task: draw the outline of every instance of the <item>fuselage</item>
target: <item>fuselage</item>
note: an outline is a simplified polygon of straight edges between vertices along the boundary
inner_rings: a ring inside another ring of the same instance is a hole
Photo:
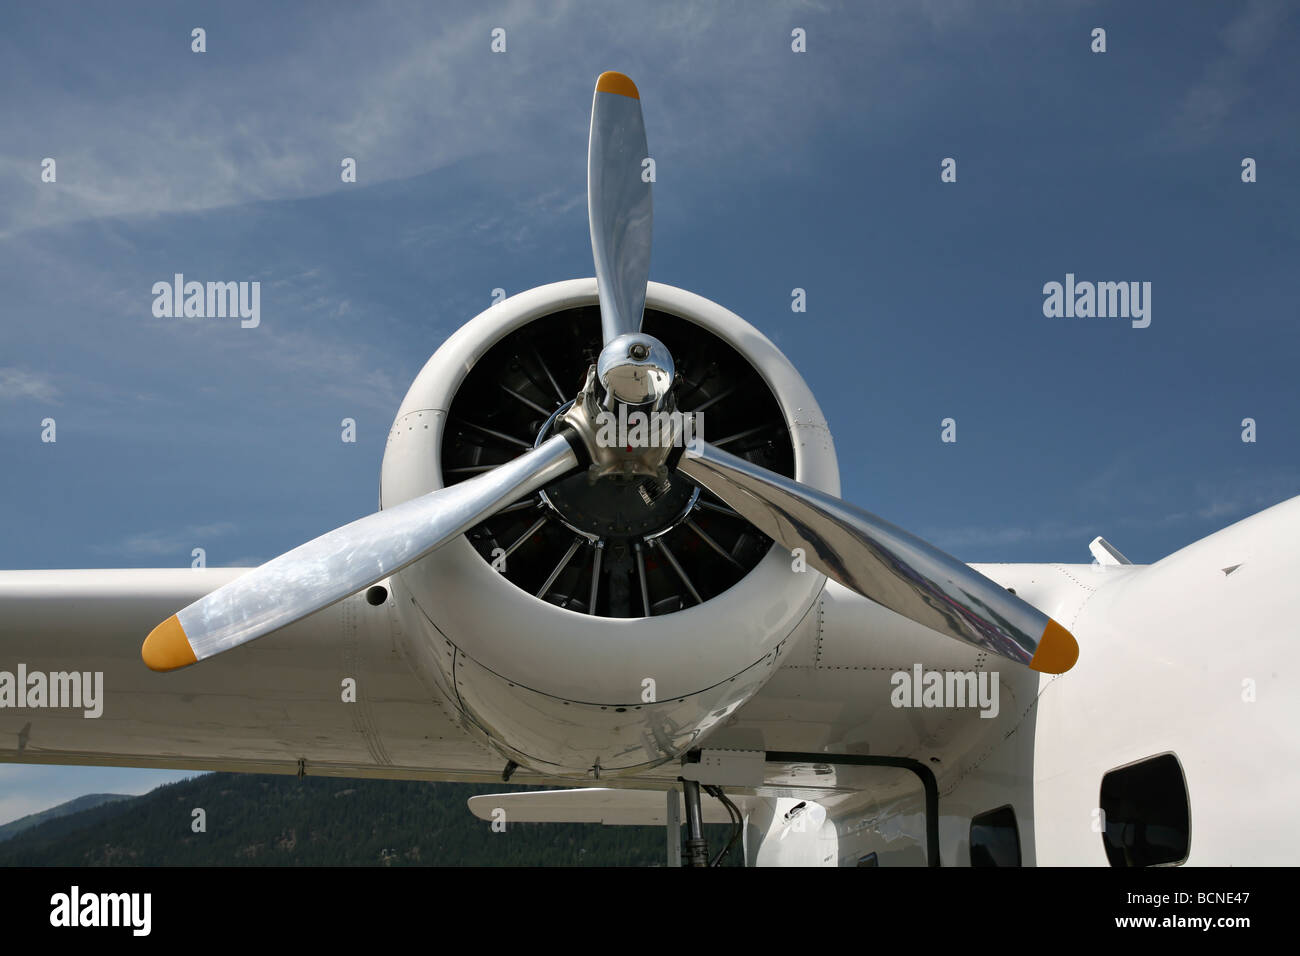
[[[866,610],[844,589],[828,586],[819,661],[785,669],[741,715],[735,729],[761,736],[767,749],[910,755],[933,769],[939,789],[939,827],[942,865],[970,865],[972,820],[1006,807],[1013,811],[1023,865],[1108,865],[1102,831],[1109,825],[1117,840],[1143,824],[1144,801],[1175,800],[1179,779],[1154,773],[1159,768],[1180,774],[1188,812],[1185,856],[1167,862],[1200,865],[1294,865],[1299,856],[1289,797],[1297,788],[1296,695],[1290,683],[1297,656],[1294,636],[1300,601],[1294,584],[1300,565],[1294,542],[1300,534],[1300,498],[1291,499],[1201,540],[1150,566],[980,565],[975,567],[1069,625],[1080,641],[1080,661],[1068,674],[1043,678],[1002,664],[949,658],[908,632],[913,625],[885,612]],[[784,816],[800,798],[775,799],[753,834],[752,860],[762,863],[925,865],[925,805],[920,783],[906,770],[839,768],[833,774],[840,783],[862,788],[856,796],[828,795],[819,826],[797,829]],[[980,717],[978,708],[895,709],[881,705],[889,675],[920,663],[927,671],[990,667],[1001,681],[997,717]],[[772,718],[815,683],[821,693],[842,702],[831,720],[781,737]],[[1120,806],[1125,769],[1153,768],[1127,806]],[[1103,780],[1117,773],[1110,794],[1103,798]],[[855,685],[853,697],[835,684]]]

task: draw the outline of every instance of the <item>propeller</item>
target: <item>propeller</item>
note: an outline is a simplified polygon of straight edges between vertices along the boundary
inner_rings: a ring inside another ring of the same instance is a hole
[[[709,490],[784,548],[803,550],[807,563],[836,581],[894,611],[943,634],[1046,673],[1062,673],[1074,665],[1078,655],[1077,643],[1067,630],[1046,615],[973,569],[907,532],[836,497],[767,470],[701,441],[691,446],[679,461],[678,470]]]
[[[561,433],[521,456],[473,478],[374,513],[318,537],[233,580],[178,612],[153,630],[143,644],[142,657],[151,670],[168,671],[206,659],[279,629],[345,598],[406,567],[505,506],[568,474],[580,465],[567,433]]]
[[[641,171],[648,152],[639,95],[630,78],[608,71],[598,78],[593,100],[588,163],[589,218],[602,324],[603,347],[594,371],[604,394],[584,389],[565,421],[568,427],[534,449],[479,476],[354,521],[275,558],[186,607],[151,631],[141,650],[145,663],[154,670],[173,670],[244,644],[336,603],[415,562],[509,504],[588,464],[604,475],[624,471],[657,474],[660,467],[673,467],[708,489],[784,548],[803,548],[807,563],[850,589],[936,631],[1040,671],[1059,674],[1074,665],[1079,648],[1067,630],[996,583],[916,537],[844,501],[696,440],[683,454],[677,449],[652,449],[654,461],[619,460],[623,450],[600,447],[590,426],[599,409],[619,403],[658,410],[673,405],[674,362],[664,344],[640,331],[648,282],[652,221],[651,190]]]
[[[606,347],[620,336],[636,333],[641,329],[649,271],[653,220],[651,184],[643,178],[642,164],[649,156],[639,93],[634,83],[622,73],[606,72],[599,75],[593,96],[588,155],[588,211],[604,343]]]

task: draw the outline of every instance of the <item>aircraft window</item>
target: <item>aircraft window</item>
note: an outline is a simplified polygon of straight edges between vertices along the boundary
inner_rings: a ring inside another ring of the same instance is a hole
[[[1016,819],[1013,808],[1008,805],[972,817],[970,831],[970,862],[973,867],[989,866],[1016,867],[1021,865],[1020,844]]]
[[[1180,863],[1186,860],[1190,846],[1190,814],[1185,779],[1177,758],[1172,754],[1164,754],[1106,773],[1101,784],[1100,806],[1104,816],[1103,844],[1111,867],[1140,867]]]

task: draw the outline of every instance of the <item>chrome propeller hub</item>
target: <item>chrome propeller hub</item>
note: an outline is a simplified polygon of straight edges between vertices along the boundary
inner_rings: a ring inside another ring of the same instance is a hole
[[[607,410],[614,410],[617,402],[632,406],[650,406],[649,411],[661,410],[669,395],[675,376],[675,365],[667,348],[657,339],[640,331],[617,336],[603,347],[596,364],[596,376],[604,392],[602,404]]]

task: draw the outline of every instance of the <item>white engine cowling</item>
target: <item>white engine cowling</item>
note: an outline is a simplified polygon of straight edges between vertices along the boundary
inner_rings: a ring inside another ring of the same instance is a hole
[[[459,537],[390,580],[401,621],[403,649],[418,673],[461,711],[465,725],[508,759],[551,776],[601,776],[646,769],[679,755],[751,697],[776,670],[784,642],[800,629],[817,627],[812,609],[826,579],[813,570],[798,571],[790,554],[774,546],[757,551],[734,584],[723,578],[717,593],[661,598],[650,616],[613,610],[613,594],[585,608],[578,594],[542,598],[499,570],[486,556],[489,531]],[[496,304],[459,329],[425,364],[401,405],[387,442],[381,477],[381,507],[389,507],[444,486],[444,452],[459,390],[493,347],[545,318],[597,305],[596,280],[580,278],[528,290]],[[768,388],[785,426],[779,441],[797,479],[834,495],[840,491],[836,456],[823,415],[802,377],[768,339],[733,313],[704,298],[668,285],[649,283],[646,319],[682,320],[729,345]],[[548,510],[539,502],[537,512],[563,533],[577,517]],[[501,384],[502,401],[518,401],[545,411],[541,397],[512,394]],[[580,342],[573,342],[574,359],[585,364]],[[578,382],[564,381],[554,391],[577,390]],[[523,546],[506,560],[522,562]],[[593,555],[594,577],[600,574],[599,555]],[[705,431],[703,437],[712,442],[725,437]],[[461,473],[485,469],[487,465],[458,468]],[[506,459],[522,449],[502,449]],[[716,561],[737,564],[718,552]]]

